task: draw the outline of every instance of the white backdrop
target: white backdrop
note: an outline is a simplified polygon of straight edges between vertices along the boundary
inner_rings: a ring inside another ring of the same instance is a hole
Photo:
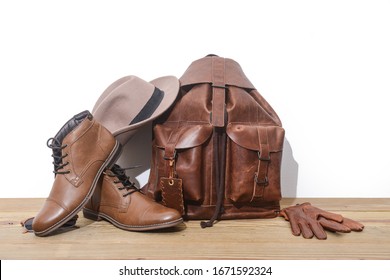
[[[192,61],[211,53],[230,58],[239,62],[247,76],[278,113],[286,130],[286,138],[283,162],[283,196],[295,197],[390,197],[390,133],[389,129],[390,61],[390,1],[247,1],[207,0],[185,1],[39,1],[0,1],[0,72],[1,168],[0,197],[47,197],[53,181],[51,151],[46,146],[46,140],[54,135],[71,116],[85,109],[92,110],[94,103],[107,86],[120,77],[131,74],[150,80],[163,75],[174,75],[180,77]]]

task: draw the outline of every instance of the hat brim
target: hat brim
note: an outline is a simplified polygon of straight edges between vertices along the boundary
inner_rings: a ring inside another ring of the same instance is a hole
[[[129,125],[118,130],[111,132],[114,136],[121,144],[125,144],[136,132],[139,128],[151,122],[160,116],[172,106],[177,97],[179,90],[180,86],[180,82],[176,77],[172,76],[165,76],[149,81],[153,85],[164,92],[164,96],[161,102],[152,115],[148,118],[139,122]],[[122,78],[108,88],[102,95],[99,99],[104,99],[106,95],[128,79]]]

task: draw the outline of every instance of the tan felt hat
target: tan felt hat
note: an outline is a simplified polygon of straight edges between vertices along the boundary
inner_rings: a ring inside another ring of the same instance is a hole
[[[126,76],[112,83],[102,94],[97,101],[92,111],[93,117],[109,130],[119,142],[123,145],[136,133],[138,129],[163,114],[174,102],[178,94],[180,85],[179,80],[173,76],[167,76],[158,78],[148,82],[136,76]]]

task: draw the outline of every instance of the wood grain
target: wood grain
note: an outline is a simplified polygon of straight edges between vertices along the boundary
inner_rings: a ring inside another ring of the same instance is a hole
[[[283,199],[281,203],[283,207],[307,201],[322,209],[338,213],[361,222],[365,225],[364,231],[345,234],[328,233],[328,239],[324,241],[293,236],[288,222],[281,218],[258,220],[238,220],[220,221],[211,228],[202,229],[199,225],[199,221],[189,221],[176,228],[150,232],[130,232],[121,230],[104,221],[96,222],[85,219],[80,212],[76,228],[47,237],[37,237],[31,233],[25,233],[19,222],[35,215],[45,200],[21,198],[16,199],[0,198],[0,259],[390,259],[390,199],[382,198],[357,199],[329,198]]]

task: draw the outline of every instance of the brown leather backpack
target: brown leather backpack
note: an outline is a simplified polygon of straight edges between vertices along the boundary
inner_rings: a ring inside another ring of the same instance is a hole
[[[211,226],[216,219],[267,218],[276,217],[280,207],[279,202],[281,198],[280,175],[284,133],[280,120],[275,112],[247,78],[238,63],[230,59],[211,55],[193,62],[180,79],[181,87],[177,101],[171,110],[157,121],[153,129],[153,147],[151,169],[148,185],[144,189],[145,193],[169,207],[178,209],[186,219],[210,219],[201,223],[202,227]]]

